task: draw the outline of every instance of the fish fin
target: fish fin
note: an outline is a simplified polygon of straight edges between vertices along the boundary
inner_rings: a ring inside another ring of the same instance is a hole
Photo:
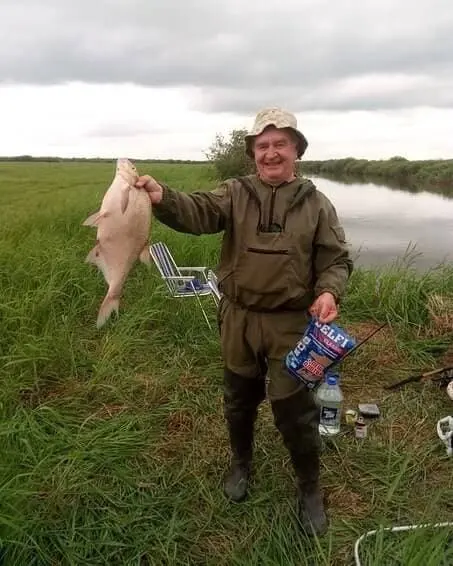
[[[101,213],[98,211],[89,216],[82,224],[84,226],[94,227],[98,224],[100,219],[105,217],[108,214],[105,212]]]
[[[130,184],[129,186],[128,184],[127,188],[122,191],[121,196],[121,210],[124,215],[129,203],[129,195],[131,188]]]
[[[102,327],[107,321],[110,317],[114,311],[118,316],[119,310],[119,298],[112,297],[107,294],[103,301],[99,310],[96,325],[98,329]]]
[[[139,256],[139,260],[143,263],[147,265],[151,265],[151,256],[148,243],[147,243],[142,250]]]
[[[85,262],[88,263],[98,266],[100,263],[100,248],[99,244],[96,244],[88,253],[85,259]]]
[[[107,284],[110,284],[110,277],[107,265],[101,252],[101,248],[98,242],[89,252],[85,258],[85,262],[91,264],[95,265],[102,273]]]

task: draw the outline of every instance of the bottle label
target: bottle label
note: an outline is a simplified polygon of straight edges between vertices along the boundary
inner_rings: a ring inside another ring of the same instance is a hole
[[[332,424],[336,422],[338,413],[338,409],[337,408],[327,407],[323,406],[321,409],[320,420],[322,424]]]

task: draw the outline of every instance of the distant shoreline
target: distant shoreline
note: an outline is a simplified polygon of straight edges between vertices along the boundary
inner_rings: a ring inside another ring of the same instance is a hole
[[[0,162],[73,162],[112,163],[116,161],[117,157],[106,158],[96,157],[70,157],[48,156],[39,156],[20,155],[16,156],[0,156]],[[164,159],[138,158],[130,157],[131,161],[135,162],[173,164],[192,164],[209,165],[209,161],[205,160]]]
[[[299,164],[300,172],[307,173],[348,183],[359,182],[367,182],[384,183],[390,186],[400,186],[415,192],[427,190],[453,196],[453,159],[419,160],[411,160],[401,157],[394,157],[384,160],[373,160],[350,158],[323,160],[302,160]],[[19,155],[17,156],[0,156],[0,163],[40,163],[114,163],[117,158],[39,156]],[[139,163],[153,163],[209,166],[211,162],[207,160],[198,160],[137,158],[131,157],[132,161]]]
[[[435,192],[440,192],[446,195],[453,195],[453,159],[447,160],[408,160],[402,157],[395,157],[385,160],[371,160],[350,158],[320,161],[301,161],[300,168],[302,172],[314,174],[324,177],[342,181],[347,183],[356,182],[367,182],[384,183],[393,186],[401,186],[416,192],[429,189]]]

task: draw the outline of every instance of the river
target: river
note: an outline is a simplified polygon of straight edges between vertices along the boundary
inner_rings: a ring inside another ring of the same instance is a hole
[[[453,266],[453,199],[427,191],[415,193],[387,186],[370,183],[345,183],[306,174],[325,195],[331,200],[335,207],[345,230],[355,264],[368,268],[379,267],[400,261],[409,254],[411,263],[420,272],[448,261]]]

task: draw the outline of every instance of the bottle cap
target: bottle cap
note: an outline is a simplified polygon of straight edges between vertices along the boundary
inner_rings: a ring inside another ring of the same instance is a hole
[[[337,377],[334,375],[329,375],[327,379],[328,386],[329,385],[336,385],[337,383]]]

